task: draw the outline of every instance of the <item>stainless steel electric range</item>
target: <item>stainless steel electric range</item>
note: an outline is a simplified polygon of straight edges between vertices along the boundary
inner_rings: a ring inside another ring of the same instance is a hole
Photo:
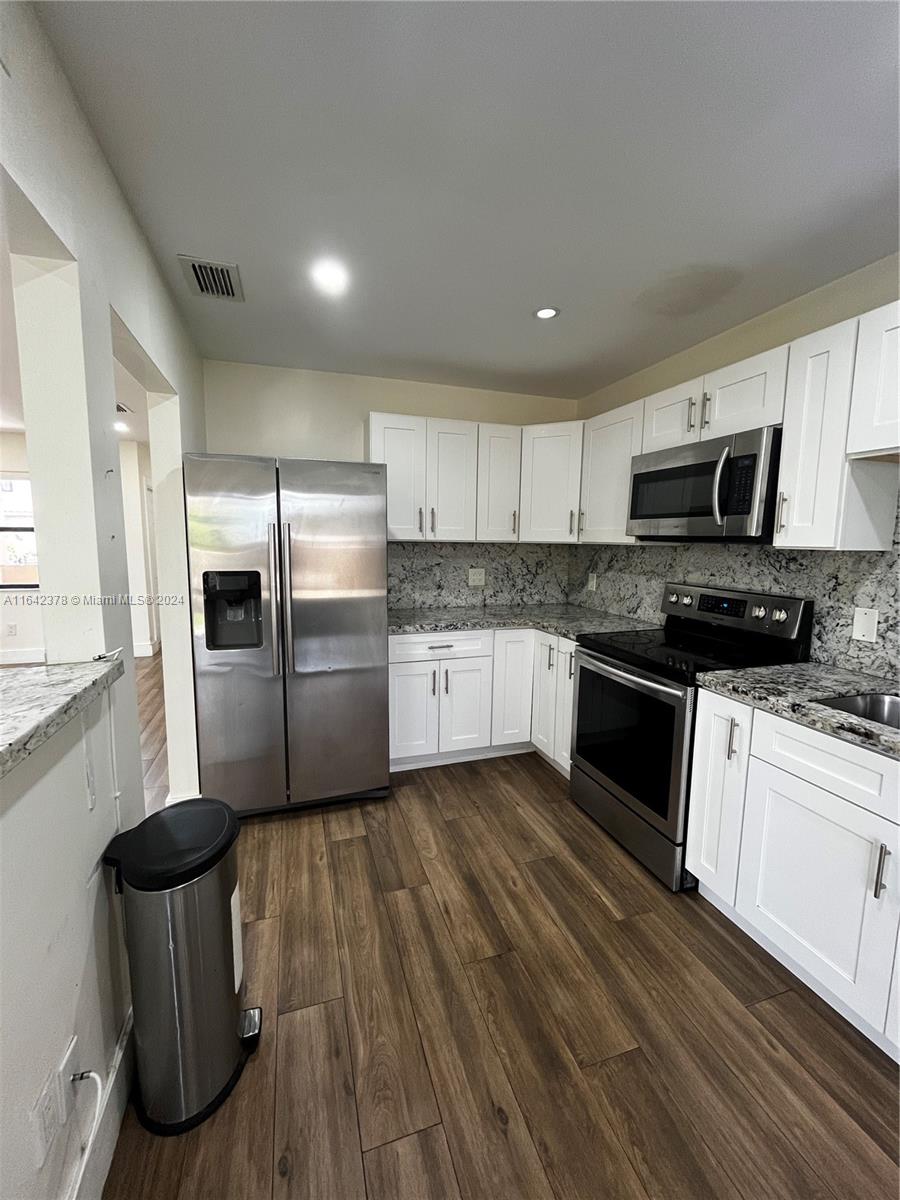
[[[666,622],[659,628],[599,635],[585,634],[577,638],[571,781],[572,798],[674,891],[694,885],[696,881],[683,867],[697,675],[701,672],[806,661],[809,657],[813,601],[795,597],[668,583],[660,606]]]

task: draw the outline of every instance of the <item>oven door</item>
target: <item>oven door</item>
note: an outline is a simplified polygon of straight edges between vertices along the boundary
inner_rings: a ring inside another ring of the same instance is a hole
[[[674,843],[683,842],[694,688],[661,679],[578,649],[575,656],[576,670],[573,722],[572,763]]]

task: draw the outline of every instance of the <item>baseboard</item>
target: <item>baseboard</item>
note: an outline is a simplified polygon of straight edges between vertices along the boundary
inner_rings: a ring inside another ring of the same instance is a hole
[[[45,652],[42,646],[17,649],[6,649],[0,650],[0,664],[43,664],[45,660]]]
[[[440,754],[399,759],[390,761],[390,772],[397,773],[428,767],[446,765],[452,763],[472,761],[521,754],[532,751],[535,747],[530,743],[519,743],[494,747],[483,747],[467,751],[451,752]]]
[[[151,657],[158,653],[160,646],[160,641],[135,643],[133,649],[134,657]]]
[[[101,1114],[95,1136],[85,1149],[86,1160],[77,1191],[73,1190],[76,1174],[72,1178],[68,1190],[64,1195],[65,1200],[95,1200],[101,1196],[110,1167],[130,1094],[133,1071],[133,1030],[132,1015],[130,1010],[118,1039],[101,1101]]]
[[[703,897],[807,986],[867,1038],[894,1060],[900,1062],[900,1049],[888,1040],[883,1031],[877,1030],[857,1014],[852,1009],[785,952],[759,931],[732,906],[718,896],[701,882],[697,889]]]

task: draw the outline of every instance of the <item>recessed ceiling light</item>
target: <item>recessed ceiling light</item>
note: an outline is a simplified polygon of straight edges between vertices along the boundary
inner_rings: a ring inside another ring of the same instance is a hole
[[[544,320],[552,319],[558,316],[560,312],[560,309],[555,307],[542,307],[535,311],[534,316],[539,319]]]
[[[314,261],[310,268],[309,275],[314,286],[325,295],[336,297],[343,295],[349,286],[350,279],[349,272],[345,264],[338,259],[331,257],[324,257]]]
[[[115,421],[113,427],[116,432],[123,433],[128,432],[129,426],[125,422],[121,421]]]

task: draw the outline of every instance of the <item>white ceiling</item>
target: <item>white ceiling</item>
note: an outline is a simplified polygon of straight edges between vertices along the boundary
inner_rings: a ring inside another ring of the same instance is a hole
[[[37,8],[73,85],[174,291],[202,353],[208,357],[453,383],[576,397],[897,250],[897,7],[888,3],[194,3],[38,4]],[[239,263],[247,298],[243,305],[189,297],[174,256],[179,252]],[[344,257],[354,275],[352,290],[339,302],[313,294],[304,277],[308,261],[325,251]],[[544,303],[562,307],[560,319],[538,323],[530,313]]]

